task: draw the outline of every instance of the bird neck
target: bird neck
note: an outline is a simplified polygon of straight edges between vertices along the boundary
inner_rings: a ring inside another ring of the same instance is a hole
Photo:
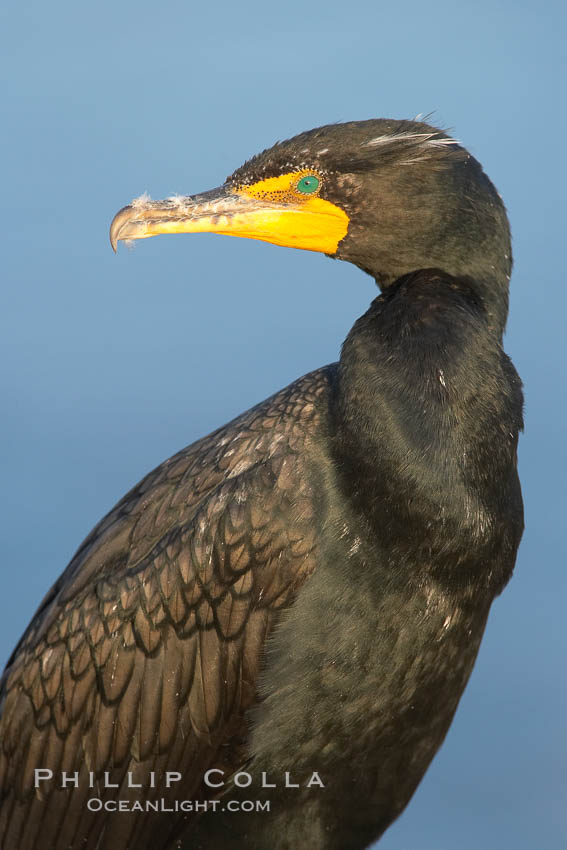
[[[487,257],[476,263],[471,263],[469,256],[468,262],[460,264],[454,263],[454,270],[450,274],[446,272],[439,272],[445,277],[460,281],[484,308],[483,314],[488,327],[498,341],[502,342],[507,320],[509,305],[509,265],[507,274],[504,269],[496,270],[494,266],[487,263]],[[416,272],[406,272],[400,269],[398,273],[394,273],[391,277],[375,276],[376,283],[381,291],[386,294],[392,287],[395,291],[402,280],[408,280],[423,274],[423,270]],[[438,270],[433,258],[433,262],[428,264],[428,268]],[[447,264],[445,263],[439,267],[445,269]]]
[[[343,346],[334,399],[335,443],[343,490],[383,539],[393,547],[418,547],[418,557],[431,560],[432,552],[439,552],[436,562],[454,566],[455,557],[478,559],[479,546],[494,560],[494,547],[515,549],[515,534],[495,542],[494,525],[504,498],[515,504],[519,498],[515,464],[517,437],[521,424],[522,397],[520,379],[499,344],[499,332],[490,325],[479,287],[474,282],[459,280],[437,270],[425,270],[402,277],[373,302],[368,312],[357,321]]]
[[[372,192],[366,193],[349,227],[349,233],[340,246],[340,255],[356,264],[374,277],[382,290],[387,289],[402,277],[423,269],[441,269],[458,280],[468,280],[483,300],[488,323],[501,338],[507,320],[509,284],[512,265],[511,237],[506,211],[497,191],[476,160],[468,155],[447,162],[441,169],[425,168],[418,172],[396,169]],[[376,205],[376,196],[382,200]]]

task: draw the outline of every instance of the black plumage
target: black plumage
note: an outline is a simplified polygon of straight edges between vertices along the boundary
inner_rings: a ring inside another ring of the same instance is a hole
[[[133,489],[94,529],[43,602],[7,665],[2,684],[0,768],[0,844],[4,850],[219,848],[355,850],[369,846],[405,807],[447,731],[473,666],[492,600],[510,578],[522,530],[522,504],[516,469],[517,436],[522,424],[521,381],[501,347],[511,263],[509,231],[502,202],[478,163],[460,146],[427,124],[376,120],[320,128],[277,145],[244,165],[216,192],[179,202],[134,204],[115,217],[113,240],[151,234],[140,229],[202,218],[210,204],[249,203],[255,217],[261,202],[248,189],[291,173],[317,177],[317,204],[301,206],[296,180],[283,196],[268,182],[270,212],[293,209],[300,217],[344,211],[349,227],[333,251],[315,247],[372,273],[383,292],[350,330],[338,363],[313,372],[162,464]],[[270,800],[270,812],[88,811],[88,799],[108,801],[203,800]],[[208,770],[223,771],[226,786],[212,789],[202,779]],[[230,778],[239,769],[252,777],[251,787],[231,787]],[[50,768],[55,778],[34,787],[34,768]],[[61,772],[78,772],[78,787],[61,788]],[[165,788],[166,771],[180,772],[182,779]],[[212,230],[225,227],[216,206]],[[309,781],[315,771],[325,785]]]

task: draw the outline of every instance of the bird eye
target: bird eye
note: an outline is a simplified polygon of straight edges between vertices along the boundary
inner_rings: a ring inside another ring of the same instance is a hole
[[[320,179],[313,175],[306,175],[299,180],[296,187],[297,191],[305,194],[309,194],[313,193],[317,191],[320,185]]]

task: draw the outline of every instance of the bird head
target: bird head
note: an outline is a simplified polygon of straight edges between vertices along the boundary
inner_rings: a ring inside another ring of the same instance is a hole
[[[263,240],[274,244],[321,252],[331,257],[350,261],[374,277],[382,289],[406,273],[426,268],[438,268],[450,274],[476,281],[496,324],[502,331],[507,313],[507,292],[511,266],[510,236],[505,210],[499,195],[477,161],[462,146],[440,130],[421,122],[378,119],[323,126],[283,141],[257,155],[231,174],[220,188],[194,196],[177,196],[158,202],[142,196],[116,214],[109,233],[114,250],[119,240],[133,240],[166,233],[210,232]]]

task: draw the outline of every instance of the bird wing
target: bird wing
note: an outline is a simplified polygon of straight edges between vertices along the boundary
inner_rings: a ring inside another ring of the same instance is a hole
[[[201,794],[203,774],[212,764],[234,771],[246,756],[244,714],[256,700],[256,682],[264,643],[278,611],[289,604],[315,565],[313,500],[305,469],[306,448],[318,428],[330,377],[324,369],[305,377],[206,438],[175,455],[143,479],[94,529],[46,597],[10,660],[1,683],[0,754],[0,844],[3,848],[98,847],[102,828],[105,847],[161,847],[165,826],[151,840],[146,818],[92,814],[87,809],[87,799],[129,796],[128,783],[151,784],[151,772],[180,771],[184,779],[173,791],[186,797]],[[53,779],[36,785],[36,768],[53,770]],[[143,797],[163,796],[163,787],[143,790]],[[60,790],[63,770],[69,787]]]

